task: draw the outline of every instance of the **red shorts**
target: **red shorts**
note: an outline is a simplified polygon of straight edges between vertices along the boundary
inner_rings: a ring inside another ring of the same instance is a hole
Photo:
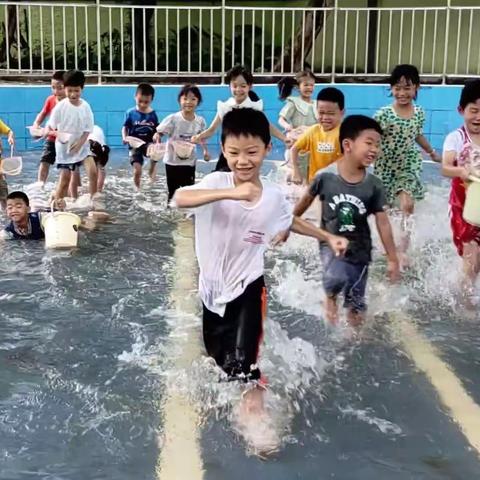
[[[450,212],[451,228],[453,235],[453,241],[457,249],[459,255],[463,257],[463,248],[464,244],[474,241],[480,245],[480,228],[466,222],[463,218],[463,209],[465,202],[466,191],[464,182],[458,178],[452,179],[452,186],[450,196]]]

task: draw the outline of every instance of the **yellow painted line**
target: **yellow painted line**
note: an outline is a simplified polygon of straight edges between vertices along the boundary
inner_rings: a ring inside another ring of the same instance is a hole
[[[157,479],[162,480],[203,480],[204,469],[200,451],[198,426],[200,422],[197,410],[191,403],[168,385],[162,414],[164,431],[160,455],[157,465]],[[174,239],[175,276],[170,297],[173,307],[184,316],[196,315],[196,285],[197,271],[193,243],[193,227],[191,221],[180,221]],[[176,368],[183,369],[189,366],[193,360],[201,356],[201,347],[198,336],[191,328],[185,328],[180,317],[178,328],[171,332],[171,341],[179,355],[173,359]]]
[[[419,331],[413,321],[402,315],[390,315],[392,332],[402,344],[405,350],[417,366],[427,377],[438,393],[441,402],[450,411],[452,419],[458,424],[461,431],[471,446],[480,453],[480,407],[469,395],[451,367],[440,358],[436,349]]]

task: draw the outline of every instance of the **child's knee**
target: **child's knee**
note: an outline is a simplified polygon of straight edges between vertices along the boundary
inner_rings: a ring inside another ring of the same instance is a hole
[[[399,193],[400,207],[403,213],[407,215],[412,215],[414,212],[414,200],[412,196],[408,193],[403,191]]]

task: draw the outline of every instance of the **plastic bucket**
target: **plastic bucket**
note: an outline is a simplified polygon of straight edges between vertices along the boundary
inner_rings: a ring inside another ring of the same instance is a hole
[[[28,126],[27,129],[28,129],[31,136],[36,139],[39,139],[43,137],[45,133],[45,129],[41,127],[33,126]]]
[[[191,156],[194,149],[196,145],[190,142],[186,141],[179,140],[175,140],[171,143],[173,144],[174,151],[176,155],[179,159],[186,160],[190,159]]]
[[[165,154],[166,150],[166,144],[164,143],[153,143],[148,146],[147,151],[147,156],[153,161],[158,161],[162,160]]]
[[[46,248],[73,248],[77,246],[78,242],[78,228],[81,222],[80,216],[69,212],[53,212],[42,215],[42,222],[45,234],[45,244]]]
[[[131,148],[138,148],[145,144],[145,141],[142,140],[138,138],[131,136],[126,136],[125,139],[128,143]]]
[[[11,156],[0,160],[0,173],[13,176],[21,174],[23,164],[22,157],[18,156],[13,156],[13,147],[11,150]]]
[[[463,210],[463,217],[466,222],[472,225],[480,227],[480,179],[474,177],[470,177],[471,182],[468,186],[466,190],[466,198]]]

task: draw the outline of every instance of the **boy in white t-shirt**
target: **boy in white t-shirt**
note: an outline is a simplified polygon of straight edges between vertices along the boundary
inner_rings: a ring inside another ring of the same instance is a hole
[[[82,71],[72,70],[66,73],[64,77],[64,83],[66,98],[58,103],[53,110],[47,125],[49,129],[54,131],[56,138],[55,144],[57,168],[61,170],[55,194],[56,201],[60,200],[66,196],[72,175],[81,165],[85,166],[89,181],[89,192],[92,197],[97,191],[97,169],[94,161],[90,154],[90,146],[87,140],[89,135],[93,130],[94,123],[92,110],[87,102],[81,98],[85,82],[85,77]]]
[[[249,108],[231,110],[224,116],[221,144],[231,172],[214,172],[204,177],[198,184],[178,189],[172,202],[178,207],[192,209],[195,216],[195,234],[196,252],[200,269],[199,290],[203,305],[203,335],[207,352],[227,374],[229,379],[260,380],[260,371],[257,365],[257,356],[263,333],[263,323],[266,305],[266,292],[264,280],[264,254],[270,244],[276,240],[287,230],[317,238],[327,242],[338,256],[347,248],[347,240],[322,230],[303,220],[292,215],[291,207],[278,186],[260,179],[260,169],[264,159],[271,149],[269,122],[263,113]]]

